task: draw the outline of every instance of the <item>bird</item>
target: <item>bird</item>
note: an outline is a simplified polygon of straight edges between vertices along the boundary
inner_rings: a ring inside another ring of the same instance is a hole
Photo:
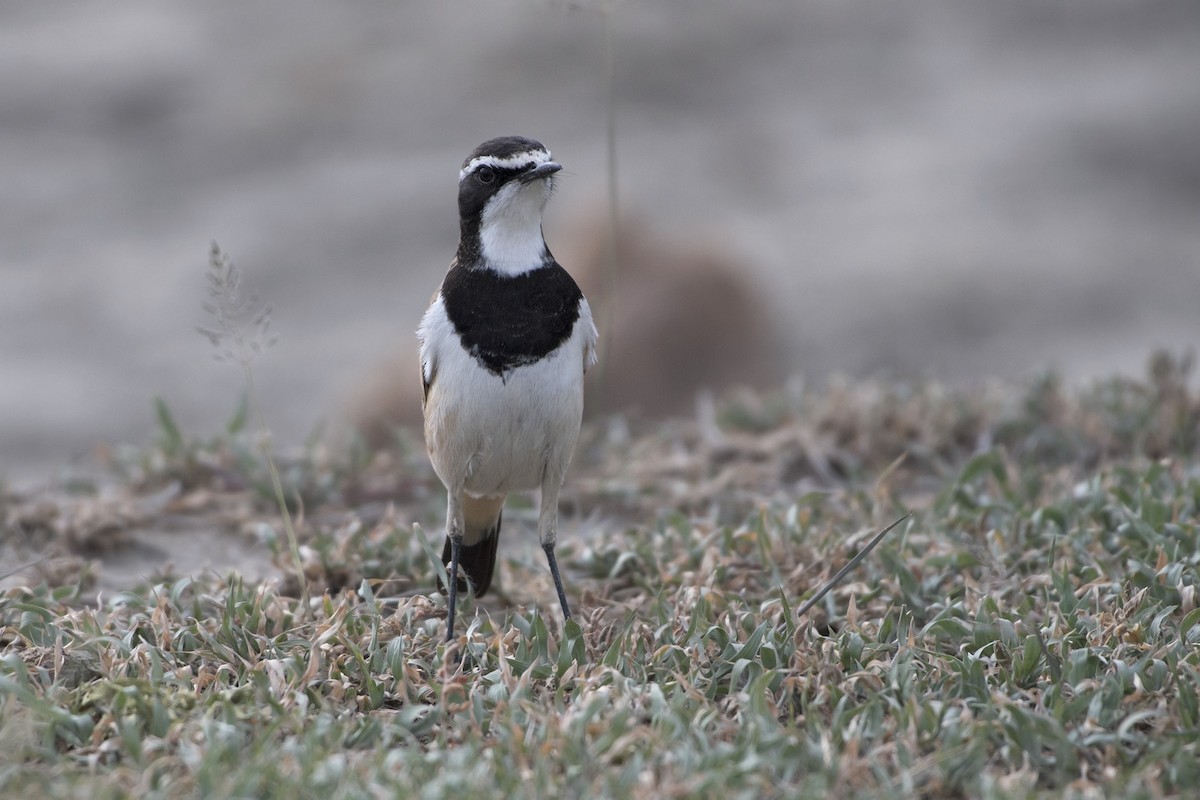
[[[558,499],[582,424],[585,373],[596,361],[597,332],[588,302],[571,276],[553,257],[542,234],[542,216],[562,167],[539,141],[519,136],[505,136],[484,141],[467,156],[459,172],[458,193],[460,236],[455,257],[418,326],[424,432],[428,456],[447,493],[446,536],[441,559],[448,569],[448,587],[438,580],[438,590],[448,595],[447,642],[453,641],[457,598],[468,580],[475,595],[482,598],[491,586],[505,500],[510,493],[541,489],[538,535],[550,569],[565,622],[571,616],[555,554],[558,529]]]

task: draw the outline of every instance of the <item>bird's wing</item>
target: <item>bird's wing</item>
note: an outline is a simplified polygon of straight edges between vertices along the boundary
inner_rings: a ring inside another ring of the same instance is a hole
[[[422,407],[427,403],[435,372],[432,365],[432,361],[423,361],[422,366],[422,386],[423,392]]]
[[[595,364],[598,358],[597,348],[598,332],[595,326],[591,310],[586,298],[581,297],[580,303],[578,324],[585,326],[585,334],[583,338],[584,351],[583,356],[583,368],[584,374]]]
[[[417,332],[420,345],[420,359],[422,388],[423,392],[422,407],[428,402],[429,394],[437,373],[437,351],[436,344],[442,331],[438,330],[448,323],[439,289],[433,296],[430,305],[424,315]]]

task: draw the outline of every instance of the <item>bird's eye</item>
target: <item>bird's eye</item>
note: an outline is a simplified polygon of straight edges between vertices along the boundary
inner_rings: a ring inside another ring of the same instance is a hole
[[[476,176],[479,181],[484,184],[489,184],[493,182],[495,178],[495,174],[492,168],[484,166],[477,169]]]

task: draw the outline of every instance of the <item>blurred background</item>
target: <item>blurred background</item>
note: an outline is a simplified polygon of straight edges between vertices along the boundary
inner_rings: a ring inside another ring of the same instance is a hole
[[[597,381],[596,409],[633,406],[648,414],[688,409],[695,387],[746,381],[770,386],[797,372],[816,382],[836,372],[971,381],[1058,369],[1072,382],[1114,373],[1141,373],[1151,347],[1194,347],[1200,334],[1200,5],[1194,2],[885,0],[627,2],[592,6],[530,0],[296,5],[111,1],[0,5],[0,478],[17,481],[51,475],[87,460],[101,443],[148,441],[154,435],[153,397],[163,396],[189,435],[215,433],[238,403],[243,377],[200,336],[209,244],[214,239],[241,266],[247,287],[271,302],[278,342],[255,366],[269,424],[280,444],[296,443],[323,423],[417,418],[414,329],[456,246],[456,173],[465,154],[486,137],[514,133],[540,138],[567,167],[544,225],[550,247],[593,297],[613,360]],[[607,274],[606,133],[611,96],[616,116],[621,268]]]

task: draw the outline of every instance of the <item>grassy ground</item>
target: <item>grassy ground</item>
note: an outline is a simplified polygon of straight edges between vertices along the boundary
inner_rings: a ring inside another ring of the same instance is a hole
[[[47,511],[45,498],[4,495],[5,541],[59,555],[10,578],[0,602],[0,792],[19,797],[747,797],[1134,797],[1193,796],[1200,781],[1200,617],[1196,595],[1200,557],[1200,400],[1187,386],[1189,364],[1157,355],[1144,382],[1113,380],[1073,393],[1049,377],[1026,387],[960,391],[932,385],[865,383],[726,398],[694,419],[640,429],[615,419],[588,427],[563,505],[569,520],[560,548],[577,617],[564,626],[523,505],[509,511],[499,597],[466,608],[463,635],[444,646],[444,601],[431,592],[441,496],[418,447],[403,441],[386,454],[308,452],[283,466],[296,507],[307,601],[241,422],[210,442],[188,441],[163,409],[160,447],[114,456],[116,491],[78,490]],[[165,513],[191,516],[193,528],[236,529],[274,555],[276,577],[258,581],[169,570],[123,592],[102,592],[106,549]],[[803,619],[795,609],[885,524],[908,510],[914,514]]]

